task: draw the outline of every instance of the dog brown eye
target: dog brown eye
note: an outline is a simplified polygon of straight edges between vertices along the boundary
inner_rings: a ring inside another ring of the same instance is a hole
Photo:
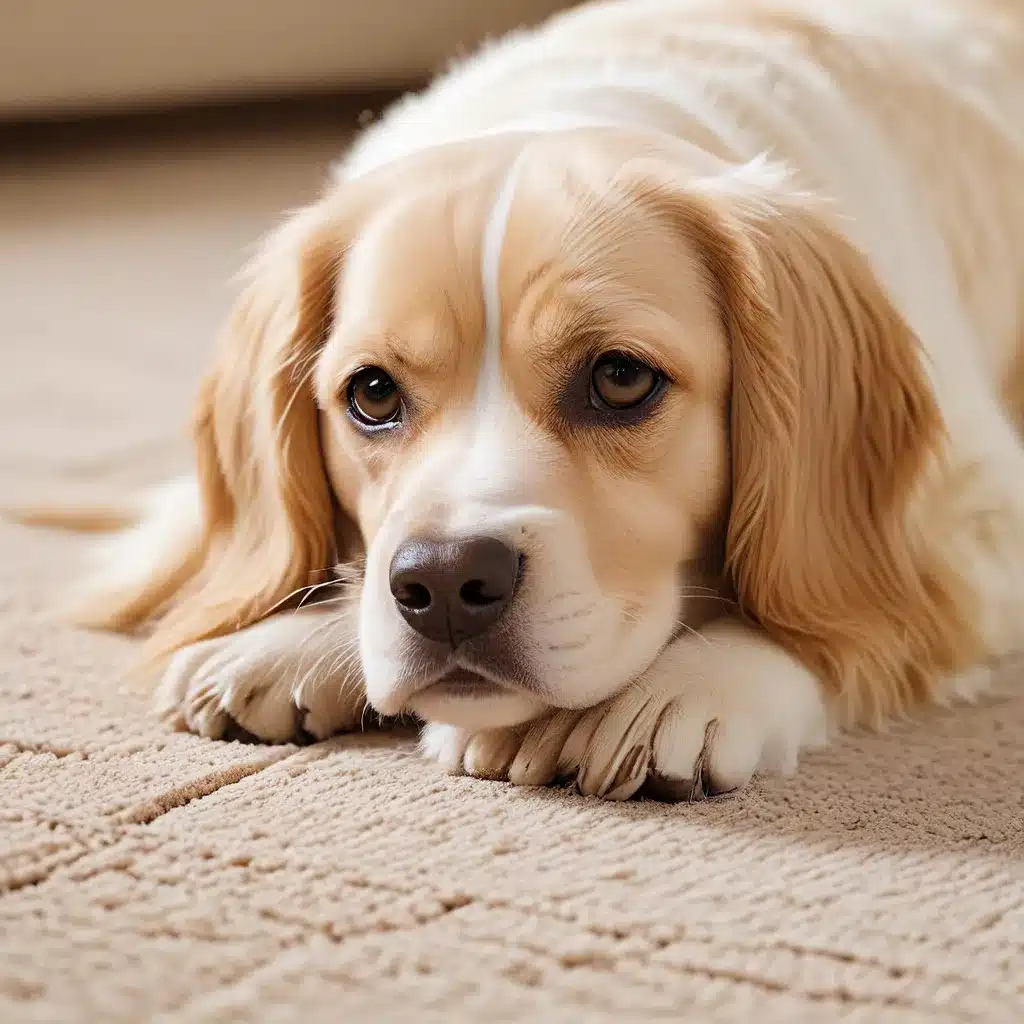
[[[367,367],[357,372],[352,378],[348,387],[348,401],[351,414],[360,423],[367,426],[380,426],[399,422],[402,408],[401,396],[398,386],[391,376],[378,367]]]
[[[592,399],[597,407],[615,410],[625,410],[639,405],[652,395],[657,388],[662,378],[658,371],[641,361],[623,353],[610,353],[601,357],[594,366],[591,379]]]

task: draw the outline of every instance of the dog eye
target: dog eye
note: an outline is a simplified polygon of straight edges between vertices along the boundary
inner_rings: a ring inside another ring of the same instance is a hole
[[[647,364],[625,353],[613,352],[601,356],[593,367],[591,378],[591,401],[598,409],[624,410],[633,408],[643,403],[657,390],[663,378],[662,374]]]
[[[367,367],[358,371],[351,379],[348,386],[347,395],[350,413],[357,422],[366,426],[380,426],[399,422],[402,410],[401,394],[397,384],[391,376],[378,367]]]

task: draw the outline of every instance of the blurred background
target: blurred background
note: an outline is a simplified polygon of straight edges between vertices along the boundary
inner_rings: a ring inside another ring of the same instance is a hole
[[[419,87],[453,58],[516,26],[535,23],[566,4],[551,0],[59,0],[0,4],[0,351],[0,484],[6,498],[39,497],[53,483],[62,495],[72,483],[105,490],[120,478],[143,482],[175,469],[188,452],[181,438],[196,382],[233,295],[231,279],[260,235],[288,209],[310,198],[359,125],[401,91]]]
[[[301,92],[411,85],[421,81],[452,57],[486,37],[539,19],[564,5],[554,0],[176,0],[160,3],[126,0],[33,0],[27,3],[5,3],[0,10],[0,116],[8,120],[188,103],[273,97]]]

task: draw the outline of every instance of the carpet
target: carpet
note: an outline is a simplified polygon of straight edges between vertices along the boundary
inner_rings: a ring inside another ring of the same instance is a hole
[[[0,1020],[59,1022],[363,1020],[610,1021],[626,1020],[935,1022],[1016,1020],[1024,1013],[1024,697],[896,726],[885,736],[856,735],[806,759],[796,780],[762,779],[742,794],[699,805],[605,804],[570,795],[446,777],[417,758],[411,737],[366,733],[306,748],[253,746],[169,733],[147,716],[145,700],[117,682],[134,654],[131,641],[54,625],[48,610],[77,567],[84,539],[0,522]],[[211,339],[232,298],[230,279],[252,242],[286,208],[310,196],[345,135],[344,124],[319,122],[107,138],[8,152],[0,169],[0,484],[5,502],[149,483],[186,464],[181,429]]]

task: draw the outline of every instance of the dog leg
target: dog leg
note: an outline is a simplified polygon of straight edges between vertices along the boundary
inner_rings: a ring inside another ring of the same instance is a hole
[[[223,738],[234,724],[264,742],[284,742],[310,737],[317,740],[358,726],[366,704],[358,653],[356,601],[280,613],[233,634],[208,640],[184,648],[172,658],[156,691],[156,710],[176,726],[212,738]]]

